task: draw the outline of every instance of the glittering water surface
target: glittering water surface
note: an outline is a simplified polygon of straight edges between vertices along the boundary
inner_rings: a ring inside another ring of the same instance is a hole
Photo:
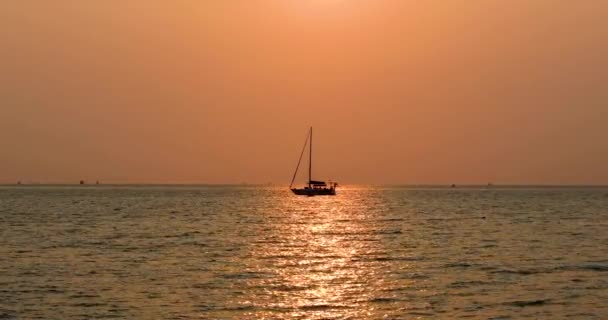
[[[283,188],[260,187],[152,186],[40,187],[0,187],[0,319],[68,319],[101,318],[170,319],[447,319],[462,318],[485,319],[608,319],[608,188],[494,188],[490,189],[390,188],[353,187],[340,189],[337,197],[296,197]]]

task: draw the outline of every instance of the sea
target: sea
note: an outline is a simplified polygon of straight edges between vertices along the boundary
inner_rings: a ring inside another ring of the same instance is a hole
[[[264,186],[144,185],[54,186],[0,186],[0,319],[513,319],[608,319],[608,187],[518,187],[344,186],[335,197],[294,196],[286,187]]]

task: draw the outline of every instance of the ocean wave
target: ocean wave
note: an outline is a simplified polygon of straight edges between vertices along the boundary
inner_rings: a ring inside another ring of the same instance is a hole
[[[474,286],[493,285],[497,284],[496,283],[496,282],[483,281],[477,280],[473,280],[469,281],[457,281],[453,282],[446,286],[449,288],[466,288]]]
[[[519,300],[503,303],[506,305],[514,306],[519,307],[540,306],[544,305],[550,301],[550,299],[540,299],[536,300]]]
[[[307,305],[299,306],[298,309],[308,311],[321,311],[333,309],[344,309],[353,308],[351,307],[346,305],[340,304],[309,304],[311,305]]]
[[[369,299],[368,302],[375,303],[393,303],[397,302],[402,301],[402,299],[385,297],[377,297],[375,298]]]
[[[411,272],[409,273],[400,273],[399,276],[402,279],[419,280],[423,280],[430,279],[430,276],[420,273]]]
[[[274,276],[273,274],[264,272],[254,272],[251,271],[247,272],[235,273],[225,274],[221,274],[220,276],[225,279],[256,279],[269,278]]]
[[[544,274],[556,272],[567,271],[587,271],[604,272],[608,272],[608,265],[604,264],[590,263],[583,263],[585,264],[571,265],[561,265],[553,267],[537,268],[511,269],[500,269],[489,272],[495,274],[508,274],[527,275]]]
[[[426,260],[426,258],[422,257],[377,257],[372,260],[379,261],[422,261]]]
[[[452,262],[454,263],[449,263],[444,265],[444,268],[468,268],[474,266],[473,264],[466,262]]]
[[[545,273],[550,273],[554,271],[551,269],[522,269],[520,270],[506,269],[495,270],[489,273],[496,274],[506,274],[527,275],[531,275]]]
[[[560,270],[575,270],[588,271],[607,272],[608,270],[608,265],[606,264],[602,264],[590,263],[588,264],[572,265],[566,266],[562,266],[555,269]]]

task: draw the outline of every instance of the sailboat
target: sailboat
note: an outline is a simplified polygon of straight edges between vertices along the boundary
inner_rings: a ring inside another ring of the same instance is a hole
[[[331,182],[331,181],[327,183],[323,181],[312,180],[312,136],[313,130],[311,126],[308,134],[303,148],[295,171],[289,189],[296,195],[316,196],[317,195],[336,195],[336,187],[339,185],[335,182]],[[308,181],[308,185],[303,188],[292,188],[294,182],[298,172],[299,167],[301,163],[303,155],[307,145],[309,146],[309,160]]]

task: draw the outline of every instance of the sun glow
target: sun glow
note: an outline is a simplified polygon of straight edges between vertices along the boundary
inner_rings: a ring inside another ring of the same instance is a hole
[[[286,9],[287,9],[291,12],[301,16],[312,18],[333,18],[353,16],[360,12],[362,7],[362,3],[356,1],[342,0],[309,0],[307,1],[301,1],[285,2]]]

